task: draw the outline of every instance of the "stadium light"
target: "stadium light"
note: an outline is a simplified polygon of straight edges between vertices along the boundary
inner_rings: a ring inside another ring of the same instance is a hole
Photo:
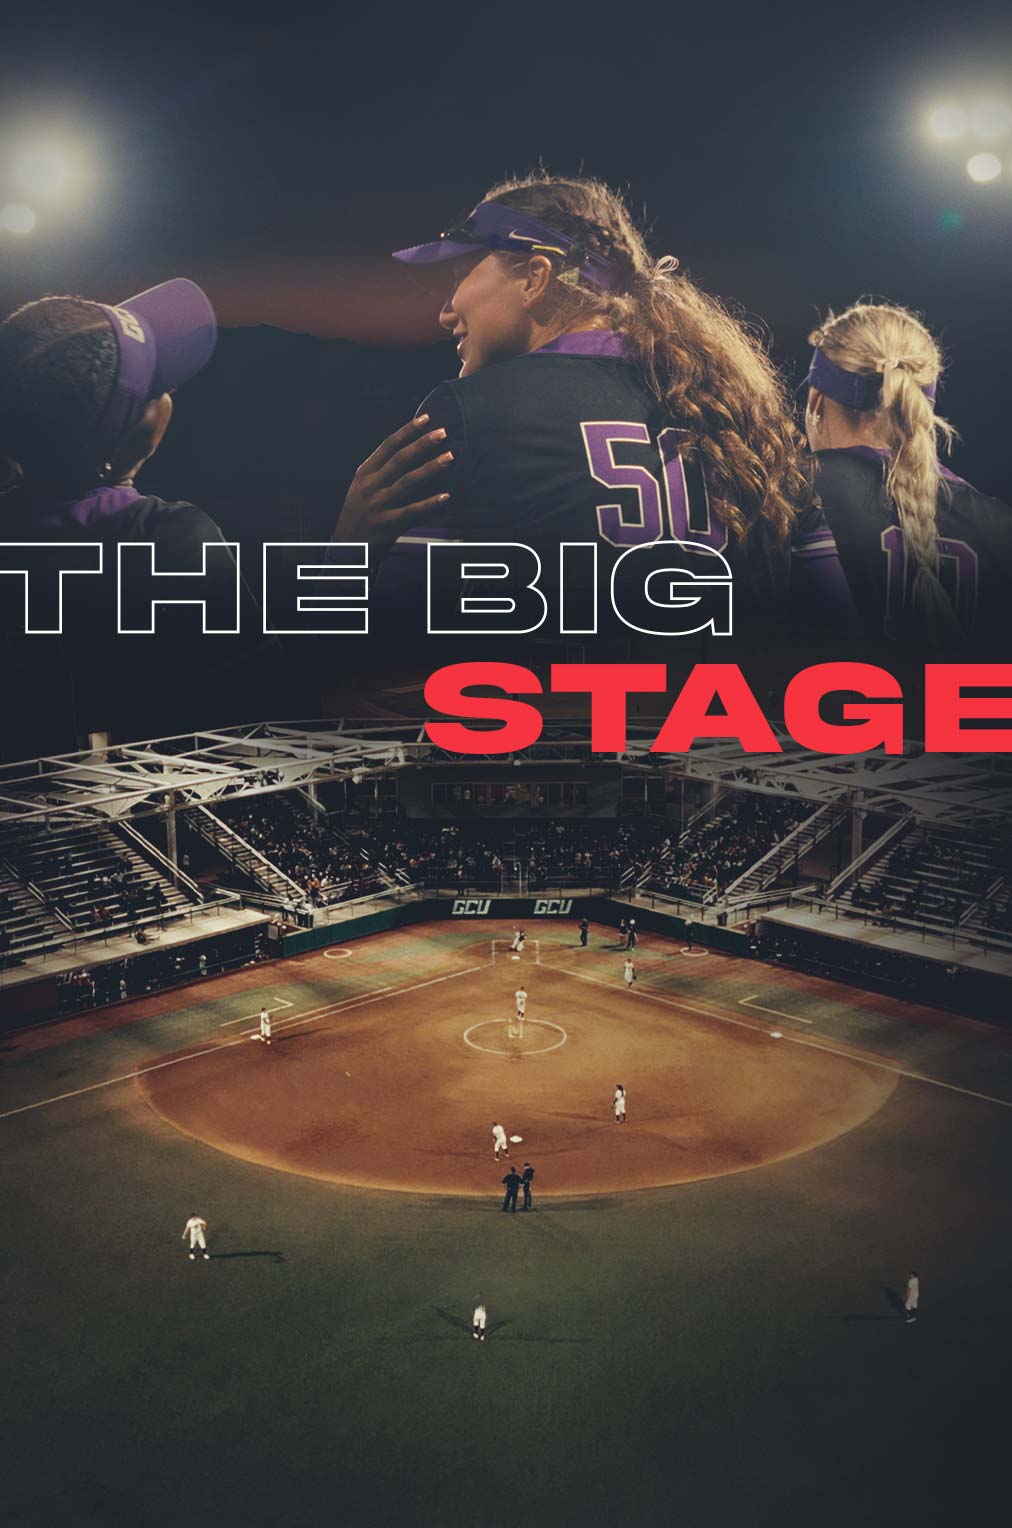
[[[929,129],[935,137],[944,141],[952,141],[962,136],[967,130],[968,123],[966,111],[960,106],[951,104],[936,108],[929,114]]]
[[[62,190],[70,178],[71,166],[67,156],[51,147],[36,146],[21,153],[14,162],[14,173],[17,184],[24,191],[33,196],[51,196]]]
[[[979,153],[972,156],[968,161],[966,167],[968,175],[974,182],[983,183],[995,180],[1001,173],[1002,167],[1001,162],[994,153]]]
[[[36,216],[33,210],[25,205],[12,203],[0,208],[0,231],[20,235],[26,235],[34,229],[36,222]]]
[[[995,99],[981,101],[973,108],[970,118],[973,133],[980,138],[992,140],[1004,137],[1012,130],[1012,110],[1006,102]]]

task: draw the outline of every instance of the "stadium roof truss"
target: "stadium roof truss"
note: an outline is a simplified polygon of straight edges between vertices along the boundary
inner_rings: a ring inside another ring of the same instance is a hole
[[[571,762],[623,767],[627,771],[711,781],[720,786],[827,802],[843,800],[865,811],[912,815],[932,824],[997,829],[1012,821],[1012,761],[1002,757],[928,755],[914,749],[901,757],[817,755],[801,749],[783,729],[775,728],[782,753],[745,756],[735,740],[703,740],[688,755],[651,754],[654,731],[632,723],[625,753],[592,753],[587,731],[548,723],[540,741],[519,754],[451,754],[431,744],[420,721],[387,720],[304,723],[264,723],[207,731],[0,766],[0,825],[64,826],[158,814],[177,809],[433,765],[459,762],[472,767],[510,762],[518,766]]]

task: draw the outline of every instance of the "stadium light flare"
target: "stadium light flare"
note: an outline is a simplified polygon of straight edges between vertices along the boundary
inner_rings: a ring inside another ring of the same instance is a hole
[[[54,195],[63,189],[70,177],[71,167],[68,158],[58,150],[47,147],[34,147],[20,154],[14,163],[14,173],[17,183],[22,190],[34,196],[47,196]]]
[[[33,210],[25,205],[12,203],[0,208],[0,231],[20,235],[26,235],[34,229],[36,222],[36,216]]]
[[[968,125],[967,114],[962,107],[955,105],[946,105],[937,108],[930,113],[929,120],[930,130],[935,137],[944,141],[952,141],[962,136],[967,130]]]
[[[1007,136],[1012,129],[1012,108],[1004,101],[991,99],[979,102],[971,111],[970,122],[975,135],[984,139],[995,139]]]
[[[966,169],[971,180],[978,183],[986,183],[994,180],[1001,174],[1002,168],[1001,162],[995,154],[986,152],[973,155],[967,162]]]

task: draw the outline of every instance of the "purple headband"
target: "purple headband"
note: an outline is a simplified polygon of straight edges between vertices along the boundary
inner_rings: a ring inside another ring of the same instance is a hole
[[[807,378],[807,384],[842,405],[861,411],[873,411],[878,408],[881,398],[882,374],[865,375],[848,371],[833,362],[820,348],[816,347],[813,351]],[[934,403],[936,395],[936,384],[929,384],[921,389],[930,402]]]
[[[439,240],[393,252],[393,258],[408,263],[425,265],[460,258],[474,253],[476,249],[533,254],[541,253],[560,257],[565,268],[578,273],[579,278],[605,291],[615,291],[620,283],[619,274],[611,264],[600,256],[591,252],[577,240],[555,230],[524,213],[494,201],[485,201],[475,208],[461,226],[441,234]]]
[[[149,401],[187,382],[207,364],[215,348],[218,327],[210,300],[198,285],[184,278],[175,278],[154,287],[115,306],[97,304],[109,318],[116,338],[119,358],[115,383],[99,426],[103,449],[110,453],[139,420]]]

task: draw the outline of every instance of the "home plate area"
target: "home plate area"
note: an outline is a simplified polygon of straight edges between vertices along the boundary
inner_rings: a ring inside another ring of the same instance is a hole
[[[641,981],[634,993],[624,990],[619,961],[595,975],[568,970],[530,939],[519,963],[505,957],[509,939],[462,954],[470,963],[456,972],[342,1000],[308,1019],[288,1015],[275,1025],[275,1046],[221,1045],[182,1065],[162,1066],[137,1080],[146,1100],[165,1120],[217,1149],[263,1165],[350,1185],[431,1194],[486,1195],[497,1189],[502,1170],[492,1159],[491,1126],[499,1121],[536,1166],[541,1195],[576,1196],[675,1184],[735,1172],[812,1149],[862,1123],[886,1102],[897,1077],[851,1057],[802,1044],[772,1045],[767,1030],[696,1011]],[[627,1091],[628,1121],[616,1124],[612,1105],[617,1082]],[[515,1015],[520,979],[529,993],[522,1036]]]

